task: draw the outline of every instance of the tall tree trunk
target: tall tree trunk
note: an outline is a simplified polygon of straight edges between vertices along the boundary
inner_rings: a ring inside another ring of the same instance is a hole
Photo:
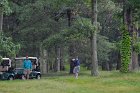
[[[61,49],[61,53],[60,57],[61,55],[60,60],[60,70],[63,71],[65,70],[64,63],[64,47],[59,48]]]
[[[61,55],[61,51],[60,47],[57,47],[57,72],[60,72],[60,65]]]
[[[102,62],[102,70],[107,71],[109,71],[109,62]]]
[[[138,52],[137,54],[134,50],[132,53],[132,71],[138,71],[139,67],[138,60]]]
[[[124,13],[123,17],[125,17],[123,19],[124,23],[123,21],[125,28],[126,26],[126,28],[129,33],[131,37],[132,35],[132,10],[130,6],[127,7],[126,4],[127,6],[127,1],[125,0],[123,0],[123,13]],[[133,70],[132,69],[132,43],[130,48],[131,52],[130,56],[131,54],[130,58],[129,67],[129,71]],[[130,42],[132,42],[131,40]]]
[[[133,33],[132,24],[132,10],[130,6],[127,10],[126,8],[126,19],[128,30],[130,34],[131,37],[133,37]],[[133,69],[133,43],[134,43],[132,39],[131,41],[131,48],[130,46],[131,52],[131,60],[129,66],[129,70],[132,71]]]
[[[126,6],[127,4],[126,5],[127,0],[123,0],[123,4],[124,18],[124,25],[127,26],[127,30],[129,31],[131,38],[132,36],[131,45],[131,49],[130,47],[131,51],[131,60],[129,66],[129,70],[131,71],[138,70],[138,65],[139,67],[138,62],[138,54],[137,54],[135,50],[134,52],[133,45],[136,44],[137,40],[136,42],[137,38],[137,34],[136,36],[134,35],[138,32],[134,29],[137,29],[138,31],[138,26],[135,27],[133,23],[134,19],[133,21],[132,15],[133,11],[132,12],[132,7],[130,6]]]
[[[54,70],[56,72],[60,72],[60,64],[61,56],[61,52],[60,47],[57,47],[56,45],[55,50],[55,57]]]
[[[120,70],[121,66],[121,58],[120,51],[118,51],[117,56],[117,63],[116,70]]]
[[[47,57],[47,51],[44,49],[42,52],[41,56],[41,60],[40,65],[42,75],[43,74],[47,74],[47,59],[46,61]]]
[[[110,61],[109,63],[109,71],[112,71],[113,67],[113,65]]]
[[[132,37],[131,44],[131,61],[129,65],[129,70],[132,71],[138,70],[138,55],[133,49],[133,44],[134,46],[137,42],[137,33],[136,29],[139,29],[133,25],[132,21],[133,21],[132,13],[132,9],[133,8],[129,7],[126,9],[125,20],[127,21],[125,21],[127,25],[128,29],[129,32],[131,37]]]
[[[98,28],[97,19],[97,0],[91,0],[92,10],[92,23],[95,27],[95,31],[92,31],[94,32],[90,35],[92,35],[90,41],[91,39],[91,53],[92,51],[91,56],[92,65],[91,70],[91,75],[94,76],[98,76],[99,74],[98,70],[98,66],[97,51],[97,32]]]
[[[2,30],[3,24],[3,9],[4,8],[0,7],[0,32],[2,32],[3,28]]]
[[[132,50],[132,67],[131,67],[133,71],[138,71],[139,67],[138,60],[138,53],[134,50]],[[136,26],[134,27],[133,28],[133,38],[132,36],[133,39],[132,40],[134,46],[137,42],[138,34],[138,32],[137,34],[138,28],[138,22],[136,22]]]
[[[41,46],[40,49],[40,56],[39,60],[40,64],[40,70],[42,74],[43,71],[42,67],[43,65],[43,52]]]

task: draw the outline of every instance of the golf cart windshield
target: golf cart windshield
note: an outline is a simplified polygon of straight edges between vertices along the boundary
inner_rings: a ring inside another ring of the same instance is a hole
[[[22,68],[23,66],[23,61],[27,58],[25,57],[19,57],[15,58],[15,68]],[[38,60],[38,58],[36,57],[28,57],[28,59],[32,62],[32,66],[33,68],[31,69],[36,70],[37,69],[39,65]]]

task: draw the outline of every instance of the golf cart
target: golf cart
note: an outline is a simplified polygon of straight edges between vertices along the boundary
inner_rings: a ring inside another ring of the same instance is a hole
[[[0,64],[0,79],[3,80],[13,80],[14,78],[14,74],[15,73],[11,72],[12,67],[11,69],[11,59],[9,58],[2,58],[2,62]]]
[[[38,61],[38,58],[36,57],[28,57],[30,61],[31,59],[32,65],[32,71],[29,76],[30,79],[37,78],[35,79],[40,79],[41,77],[40,69],[40,65]],[[16,73],[15,78],[23,79],[24,73],[24,69],[22,68],[23,62],[26,58],[27,57],[17,57],[16,59],[15,57],[15,62],[14,63],[15,67],[14,72]]]
[[[7,58],[2,58],[2,61],[0,65],[0,80],[10,80],[19,79],[23,79],[24,73],[24,69],[22,68],[23,60],[27,59],[24,57],[19,57],[14,59],[16,60],[11,62],[11,59]],[[39,63],[37,57],[29,57],[30,61],[31,59],[32,65],[33,67],[32,72],[31,72],[29,77],[31,78],[29,79],[37,78],[35,79],[39,79],[41,78],[41,74],[39,70],[40,70],[39,67],[40,64]]]

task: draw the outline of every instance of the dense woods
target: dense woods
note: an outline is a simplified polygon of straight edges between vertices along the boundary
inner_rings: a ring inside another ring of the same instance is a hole
[[[25,56],[37,56],[40,60],[41,70],[44,75],[50,71],[56,71],[54,72],[65,70],[65,66],[71,64],[71,59],[78,56],[82,65],[83,66],[91,70],[91,76],[98,76],[100,72],[99,70],[105,70],[109,71],[114,70],[119,70],[124,73],[132,71],[138,71],[140,62],[139,63],[140,43],[139,35],[140,19],[140,0],[1,0],[0,3],[0,53],[1,57],[9,57],[11,58]]]

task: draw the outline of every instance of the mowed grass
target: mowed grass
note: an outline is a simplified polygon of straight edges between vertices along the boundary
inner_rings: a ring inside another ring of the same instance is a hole
[[[102,72],[104,71],[100,72],[100,76],[96,77],[94,77],[90,76],[90,72],[86,72],[80,73],[80,75],[78,79],[76,79],[72,76],[74,75],[70,75],[67,73],[62,73],[50,75],[46,77],[44,77],[40,80],[34,80],[36,79],[30,80],[23,80],[5,81],[0,81],[0,93],[140,93],[140,72],[138,73],[131,73],[123,74],[119,72],[114,71],[112,72]]]

